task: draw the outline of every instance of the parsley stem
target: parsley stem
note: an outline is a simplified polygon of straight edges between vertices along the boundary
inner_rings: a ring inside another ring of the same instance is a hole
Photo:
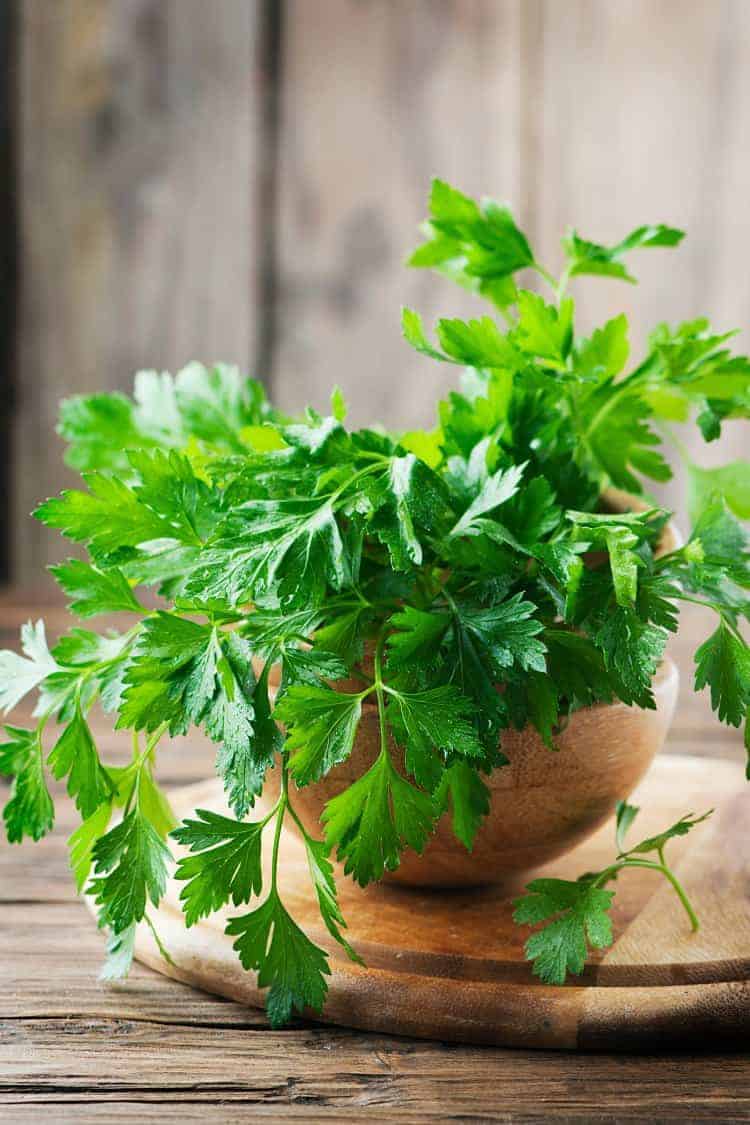
[[[282,773],[281,792],[276,810],[276,820],[272,852],[271,879],[271,894],[277,894],[279,853],[281,833],[285,812],[289,804],[288,797],[288,773],[287,754],[282,754]]]
[[[551,273],[538,263],[535,262],[531,268],[541,277],[542,277],[557,295],[558,283]]]
[[[382,678],[382,652],[385,641],[385,629],[379,636],[374,657],[375,687],[377,701],[380,733],[380,757],[390,759],[387,743],[385,712],[384,686]]]
[[[678,897],[690,921],[692,931],[696,932],[700,927],[699,920],[691,903],[681,883],[664,859],[663,850],[659,850],[660,862],[638,859],[627,857],[610,866],[594,880],[594,886],[602,886],[608,882],[626,867],[637,867],[659,872],[669,881]]]

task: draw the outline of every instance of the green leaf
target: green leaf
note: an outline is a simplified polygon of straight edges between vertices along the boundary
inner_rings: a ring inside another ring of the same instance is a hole
[[[506,368],[513,371],[522,369],[525,360],[507,336],[500,331],[496,322],[491,318],[486,316],[479,319],[464,321],[456,318],[439,320],[437,326],[437,337],[444,354],[452,362],[480,368]]]
[[[588,638],[578,633],[562,629],[552,628],[544,631],[544,639],[547,649],[547,671],[560,696],[567,700],[572,711],[595,703],[611,701],[614,693],[612,684],[606,669],[603,655]]]
[[[320,685],[321,680],[329,679],[334,680],[347,676],[347,665],[331,652],[321,648],[305,648],[282,644],[282,684],[280,694],[283,695],[291,685],[297,684]]]
[[[636,845],[627,849],[623,848],[623,837],[628,825],[639,810],[629,806],[624,806],[625,811],[621,813],[618,805],[618,823],[617,844],[621,855],[628,856],[646,854],[652,852],[660,852],[671,839],[686,835],[690,830],[710,817],[713,809],[698,817],[691,813],[685,815],[670,827],[664,831],[652,837],[645,839]],[[631,818],[624,823],[629,814]],[[621,832],[621,822],[624,826]]]
[[[397,743],[404,747],[406,768],[420,786],[433,791],[439,782],[447,759],[455,754],[464,757],[482,757],[482,748],[472,723],[473,703],[452,685],[444,685],[417,692],[408,692],[386,687],[390,700],[387,710],[387,718]]]
[[[48,758],[48,765],[54,777],[59,780],[67,777],[67,793],[75,799],[76,806],[84,818],[90,817],[100,805],[110,803],[113,790],[107,772],[101,764],[91,732],[78,704],[73,717],[57,741]]]
[[[693,464],[688,464],[688,508],[691,520],[696,522],[717,496],[722,497],[729,509],[738,517],[745,520],[750,520],[750,461],[737,461],[715,469],[703,469]]]
[[[70,866],[74,874],[77,892],[82,892],[88,880],[93,860],[93,850],[98,840],[106,832],[111,816],[112,808],[111,804],[105,803],[98,806],[79,826],[71,835],[67,842],[70,855]]]
[[[83,561],[71,559],[65,563],[49,567],[56,580],[67,595],[73,599],[69,608],[80,617],[87,618],[103,613],[122,612],[144,613],[144,609],[136,599],[129,584],[119,569],[111,568],[105,572]]]
[[[276,500],[255,500],[234,510],[209,548],[205,550],[186,581],[185,590],[188,596],[225,600],[232,606],[252,600],[261,605],[274,605],[279,600],[289,609],[317,604],[322,598],[328,585],[338,590],[346,583],[348,576],[346,552],[330,497],[311,496],[300,499]]]
[[[573,301],[569,298],[562,301],[559,307],[547,304],[538,294],[524,290],[519,290],[517,300],[519,317],[516,338],[521,349],[529,355],[535,356],[560,369],[564,369],[566,359],[571,349],[573,334]]]
[[[42,751],[38,730],[31,731],[7,725],[4,729],[10,741],[0,746],[0,773],[11,772],[14,776],[10,798],[4,808],[3,813],[8,841],[12,843],[20,843],[25,835],[38,842],[52,827],[54,822],[54,806],[48,791],[44,775]]]
[[[347,758],[351,752],[361,716],[362,695],[338,692],[327,687],[300,684],[290,687],[275,708],[274,716],[288,728],[286,747],[290,754],[289,769],[297,784],[303,786],[319,779]]]
[[[25,656],[21,656],[10,650],[0,651],[0,706],[6,714],[11,710],[31,691],[42,683],[46,677],[59,670],[58,664],[49,651],[46,640],[44,623],[40,619],[36,624],[26,623],[21,629],[21,647]]]
[[[434,180],[430,198],[430,220],[422,227],[429,240],[413,253],[408,264],[418,267],[434,267],[462,286],[486,296],[501,307],[512,303],[515,295],[511,274],[533,263],[533,254],[525,237],[517,226],[509,208],[490,199],[485,199],[479,204],[443,181]]]
[[[133,922],[120,932],[110,931],[106,947],[106,959],[98,978],[102,981],[108,982],[122,980],[128,976],[134,956],[136,932],[136,923]]]
[[[436,796],[436,802],[440,808],[444,808],[449,798],[452,811],[452,827],[454,834],[467,850],[471,851],[477,833],[490,808],[490,791],[474,767],[464,760],[457,759],[445,772]]]
[[[100,920],[118,934],[144,918],[148,898],[156,907],[165,891],[167,874],[167,863],[171,859],[170,852],[157,831],[144,815],[137,804],[120,822],[97,841],[93,848],[94,876],[89,886],[89,891],[100,910]]]
[[[483,524],[477,525],[477,520],[503,505],[517,493],[525,468],[525,463],[505,470],[501,470],[486,479],[479,493],[454,526],[450,533],[451,537],[476,534],[485,528]]]
[[[258,987],[270,989],[265,1005],[273,1028],[287,1024],[293,1009],[302,1014],[307,1006],[318,1012],[322,1009],[327,992],[326,976],[331,974],[326,954],[312,943],[287,912],[276,891],[272,890],[265,902],[253,912],[229,920],[225,933],[237,938],[234,945],[244,969],[257,971]]]
[[[537,638],[544,626],[533,616],[537,607],[524,599],[521,592],[494,606],[488,607],[473,606],[468,603],[456,602],[456,611],[462,628],[468,631],[479,642],[496,669],[501,672],[516,665],[524,670],[545,671],[545,644]]]
[[[591,337],[578,343],[575,350],[575,371],[582,378],[598,382],[617,376],[624,369],[629,353],[629,346],[627,336],[628,323],[625,314],[620,314],[593,332]]]
[[[168,723],[171,734],[187,732],[191,724],[203,724],[211,739],[222,744],[217,757],[217,770],[223,779],[230,804],[238,816],[244,816],[262,787],[264,777],[279,744],[275,729],[266,714],[261,722],[254,721],[256,700],[267,708],[267,676],[262,685],[255,685],[250,645],[235,633],[220,634],[217,629],[190,621],[178,615],[161,612],[146,620],[125,676],[126,685],[117,725],[154,731],[162,722]]]
[[[193,854],[179,859],[174,878],[187,884],[179,891],[187,927],[193,926],[199,919],[219,909],[230,900],[236,906],[247,902],[262,891],[261,846],[264,822],[250,823],[233,820],[210,811],[197,809],[195,820],[188,819],[172,832],[172,837],[181,845],[190,849]]]
[[[383,752],[370,769],[345,790],[327,803],[323,815],[327,847],[337,849],[337,859],[345,864],[345,874],[351,874],[362,887],[381,878],[384,870],[396,870],[400,861],[400,852],[407,846],[421,853],[434,827],[436,808],[430,795],[411,785],[396,772],[388,754]]]
[[[320,649],[327,650],[338,656],[348,666],[360,659],[363,651],[363,634],[370,618],[370,608],[365,602],[341,611],[335,611],[330,604],[326,624],[315,630],[315,642]]]
[[[404,339],[419,353],[440,361],[450,361],[429,343],[425,334],[421,316],[415,311],[407,307],[403,307],[401,323]]]
[[[626,801],[622,800],[617,802],[616,809],[616,844],[619,854],[624,854],[625,850],[625,838],[628,831],[640,810],[638,806],[629,805]]]
[[[613,685],[619,698],[625,703],[651,709],[655,707],[651,686],[651,682],[663,655],[667,634],[663,628],[642,621],[633,610],[623,606],[617,606],[593,635],[592,639],[602,653],[606,667],[613,678]]]
[[[586,541],[590,547],[607,549],[617,605],[633,608],[638,590],[638,571],[644,564],[636,549],[640,543],[654,537],[652,522],[663,514],[657,508],[642,513],[594,514],[584,512],[568,511],[565,516],[573,523],[573,541]]]
[[[445,500],[439,479],[428,467],[413,454],[390,458],[387,472],[369,484],[367,492],[376,514],[369,524],[369,530],[387,546],[392,566],[397,570],[408,570],[423,563],[424,555],[424,541],[430,536],[440,533],[451,515]]]
[[[315,890],[321,915],[330,934],[341,946],[352,961],[359,964],[364,964],[362,959],[351,946],[341,932],[346,926],[338,901],[332,865],[328,857],[328,848],[325,842],[313,839],[305,833],[304,840],[311,879]]]
[[[65,457],[66,462],[76,470],[99,469],[123,469],[128,465],[123,451],[150,444],[151,440],[137,425],[133,403],[121,393],[97,394],[67,398],[61,402],[58,431],[69,444]]]
[[[562,242],[568,261],[568,268],[571,276],[582,274],[592,274],[608,276],[631,282],[636,281],[629,273],[621,260],[624,255],[633,249],[653,247],[670,247],[678,245],[684,237],[685,232],[661,224],[639,227],[614,246],[608,247],[582,239],[575,231],[571,231]]]
[[[750,702],[750,648],[729,626],[722,618],[716,631],[700,646],[695,655],[696,668],[695,681],[695,690],[700,692],[707,684],[710,688],[711,705],[721,721],[738,728],[745,718]]]
[[[627,385],[603,383],[587,396],[579,409],[581,420],[585,424],[586,444],[599,470],[604,472],[614,486],[633,493],[639,493],[643,490],[637,472],[661,482],[671,479],[671,470],[657,448],[661,443],[659,438],[648,425],[649,409],[646,401]]]
[[[588,881],[573,882],[564,880],[543,878],[532,881],[527,888],[527,894],[515,900],[514,919],[517,923],[531,925],[546,922],[545,926],[526,941],[525,950],[527,958],[533,962],[535,975],[547,984],[563,984],[568,973],[579,974],[583,971],[589,947],[604,948],[612,943],[612,927],[609,914],[614,892],[598,888]]]
[[[481,368],[502,368],[514,371],[522,369],[526,360],[506,334],[502,333],[493,319],[487,316],[469,321],[457,319],[441,319],[437,325],[436,331],[440,348],[435,348],[426,338],[421,318],[412,310],[405,308],[402,312],[402,326],[404,337],[418,352],[438,361]]]
[[[219,498],[201,478],[197,477],[189,460],[177,451],[142,450],[129,453],[128,459],[139,480],[133,489],[139,501],[164,521],[170,527],[169,536],[183,543],[200,546],[213,532],[219,520]]]
[[[252,705],[254,714],[252,739],[225,742],[217,756],[217,770],[223,779],[228,803],[238,817],[246,815],[248,810],[253,807],[256,797],[261,793],[267,771],[273,766],[276,755],[283,745],[283,736],[272,716],[268,687],[268,678],[270,667],[267,663],[252,692]]]
[[[60,497],[49,499],[36,510],[35,517],[48,526],[57,528],[70,539],[88,543],[92,553],[98,558],[114,555],[124,547],[134,547],[151,540],[174,536],[169,522],[140,503],[134,491],[119,479],[93,472],[83,475],[90,492],[64,491]]]
[[[388,623],[395,631],[389,634],[387,638],[389,668],[394,670],[404,669],[414,665],[431,666],[438,661],[440,644],[450,624],[450,615],[444,612],[424,612],[411,606],[407,606],[391,616]]]
[[[242,453],[246,448],[240,437],[245,427],[260,424],[269,414],[262,385],[256,381],[244,378],[236,367],[219,363],[209,369],[193,361],[178,373],[175,380],[175,395],[182,422],[188,433],[206,442]]]

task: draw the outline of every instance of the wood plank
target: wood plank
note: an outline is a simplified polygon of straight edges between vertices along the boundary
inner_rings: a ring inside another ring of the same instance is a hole
[[[631,322],[631,344],[640,351],[651,328],[662,319],[673,323],[706,314],[720,331],[745,326],[750,293],[750,277],[741,262],[750,236],[750,215],[746,206],[750,125],[750,9],[742,0],[728,0],[719,7],[710,0],[696,0],[688,6],[678,0],[627,0],[614,4],[575,0],[563,5],[546,0],[530,0],[524,12],[536,25],[537,77],[535,125],[538,134],[533,178],[528,179],[534,244],[542,261],[557,269],[561,260],[558,240],[568,226],[576,226],[585,237],[610,243],[644,222],[667,222],[687,230],[688,238],[677,251],[643,251],[632,257],[639,286],[598,278],[581,278],[570,287],[578,300],[578,321],[583,329],[625,310]],[[704,467],[745,456],[747,423],[727,424],[722,441],[706,445],[692,428],[686,432],[689,447]],[[684,475],[679,471],[675,482],[658,493],[668,505],[684,511]],[[746,332],[737,345],[747,352],[750,342]]]
[[[259,158],[257,150],[259,100],[251,95],[262,84],[257,35],[259,0],[166,0],[159,4],[146,0],[59,0],[23,0],[20,31],[22,278],[18,394],[14,427],[14,574],[41,576],[44,563],[69,551],[58,536],[27,518],[30,509],[73,477],[62,471],[62,443],[53,437],[59,398],[68,393],[131,388],[133,371],[144,367],[177,368],[192,358],[249,364],[255,340],[255,215]]]
[[[78,1022],[24,1020],[5,1030],[0,1076],[0,1104],[10,1107],[75,1106],[85,1115],[90,1104],[106,1105],[114,1118],[155,1102],[185,1108],[222,1104],[227,1115],[247,1106],[277,1119],[350,1120],[354,1116],[381,1121],[545,1121],[557,1116],[570,1120],[623,1120],[696,1121],[714,1117],[724,1121],[746,1120],[750,1097],[746,1058],[738,1052],[712,1058],[687,1054],[610,1059],[588,1055],[492,1051],[413,1043],[386,1036],[365,1037],[315,1029],[278,1033],[226,1028],[219,1033],[178,1025],[167,1028],[125,1020]],[[21,1072],[29,1076],[20,1084],[13,1076]]]
[[[401,428],[433,422],[433,404],[440,389],[453,385],[454,377],[412,353],[400,337],[400,305],[413,304],[428,316],[480,307],[448,283],[403,267],[404,256],[419,242],[417,225],[424,215],[431,176],[450,177],[470,191],[520,198],[519,133],[520,4],[515,0],[421,0],[362,3],[357,0],[328,0],[323,4],[289,0],[285,7],[279,219],[279,337],[272,384],[282,406],[298,409],[307,402],[324,409],[331,388],[338,381],[351,403],[353,424],[380,422]]]
[[[0,451],[0,479],[4,484],[0,501],[0,581],[9,581],[12,544],[11,505],[11,464],[10,449],[11,421],[16,379],[16,360],[18,301],[18,195],[17,172],[18,156],[17,53],[19,3],[15,0],[8,0],[0,8]]]

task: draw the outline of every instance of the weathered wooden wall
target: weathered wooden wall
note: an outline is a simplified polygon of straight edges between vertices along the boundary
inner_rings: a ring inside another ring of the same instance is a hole
[[[708,312],[721,327],[744,326],[750,312],[750,209],[750,5],[741,0],[340,0],[13,0],[18,12],[19,192],[22,285],[16,347],[10,534],[15,575],[28,577],[61,548],[26,515],[37,499],[61,486],[60,443],[52,436],[58,397],[97,387],[127,387],[137,367],[177,367],[190,357],[236,361],[264,376],[283,405],[323,404],[336,381],[352,403],[353,419],[408,425],[429,420],[435,395],[451,377],[411,353],[399,339],[399,305],[412,302],[430,317],[472,307],[445,282],[403,269],[404,254],[413,246],[431,175],[440,174],[473,192],[499,195],[513,202],[543,260],[557,264],[559,235],[568,223],[606,241],[647,220],[686,226],[691,236],[677,253],[645,253],[638,258],[639,288],[593,279],[575,285],[584,325],[624,308],[634,318],[636,344],[654,321]],[[737,426],[732,437],[700,454],[706,462],[743,452]]]
[[[60,487],[62,445],[54,436],[58,399],[71,392],[129,387],[136,368],[177,368],[192,357],[220,358],[250,366],[256,339],[257,270],[265,219],[259,212],[264,67],[260,5],[252,0],[21,0],[19,26],[20,74],[20,195],[22,276],[14,447],[14,567],[24,577],[62,547],[27,514],[39,499]]]

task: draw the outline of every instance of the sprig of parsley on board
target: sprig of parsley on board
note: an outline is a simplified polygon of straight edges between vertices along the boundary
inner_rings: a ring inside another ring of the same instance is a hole
[[[460,387],[439,404],[435,428],[398,435],[347,427],[344,397],[335,389],[328,414],[311,408],[292,419],[270,405],[260,384],[228,366],[138,373],[133,396],[97,394],[65,400],[59,426],[83,485],[42,502],[35,516],[89,552],[52,569],[76,616],[118,615],[119,633],[76,627],[49,649],[41,623],[23,628],[20,653],[0,653],[0,705],[8,712],[32,691],[39,695],[31,727],[7,726],[0,767],[13,780],[3,816],[10,841],[42,837],[54,821],[50,777],[65,785],[82,818],[68,844],[76,886],[94,897],[109,937],[105,977],[128,971],[139,925],[151,925],[178,845],[176,869],[187,926],[226,906],[238,956],[267,992],[273,1023],[324,1003],[331,960],[296,923],[287,905],[279,843],[285,824],[296,823],[306,848],[311,885],[330,936],[355,961],[337,897],[332,858],[362,886],[398,867],[404,849],[422,850],[444,814],[461,844],[470,850],[491,802],[485,778],[504,765],[502,731],[532,724],[552,751],[560,728],[575,709],[613,700],[653,708],[652,682],[683,600],[713,609],[717,626],[696,653],[696,689],[707,687],[719,719],[739,727],[750,710],[750,659],[741,628],[749,613],[750,561],[742,520],[750,511],[750,487],[742,464],[709,470],[688,465],[694,528],[685,546],[661,556],[657,549],[668,513],[654,507],[614,512],[602,495],[611,486],[642,493],[644,478],[667,479],[661,431],[694,417],[708,441],[729,421],[750,414],[750,364],[703,320],[655,330],[645,357],[631,365],[626,318],[617,315],[583,339],[577,335],[570,281],[591,273],[631,281],[630,258],[636,250],[677,245],[682,233],[666,226],[642,226],[612,246],[569,233],[559,279],[545,269],[507,207],[435,181],[425,237],[411,265],[433,268],[489,301],[492,315],[439,321],[433,342],[416,312],[404,311],[404,336],[425,357],[461,368]],[[609,871],[572,884],[548,881],[531,892],[526,920],[550,921],[528,948],[547,977],[580,968],[588,947],[608,940]],[[201,812],[177,827],[156,779],[158,746],[198,726],[216,744],[216,766],[232,816]],[[365,718],[378,743],[372,763],[325,808],[320,839],[304,830],[295,808],[297,787],[317,782],[351,756]],[[119,768],[101,759],[88,714],[97,702],[134,738],[132,760]],[[272,807],[258,803],[269,768],[280,770],[281,795]],[[651,864],[670,880],[666,866],[631,848],[615,865]],[[521,284],[526,275],[551,287],[545,296]],[[152,610],[140,587],[154,587],[159,605]]]
[[[699,929],[699,921],[682,885],[665,858],[665,847],[671,839],[684,835],[711,815],[710,811],[698,817],[688,814],[662,832],[626,849],[625,837],[640,809],[621,800],[616,809],[616,841],[619,854],[614,862],[600,872],[588,873],[575,881],[547,878],[534,879],[526,888],[527,894],[515,900],[514,920],[521,925],[542,926],[527,939],[524,953],[532,963],[534,973],[547,984],[563,984],[569,974],[578,975],[583,971],[589,950],[607,948],[613,941],[612,923],[609,913],[614,897],[614,891],[606,889],[607,884],[617,879],[621,872],[634,868],[647,869],[663,876],[669,881],[681,901],[693,930]]]

